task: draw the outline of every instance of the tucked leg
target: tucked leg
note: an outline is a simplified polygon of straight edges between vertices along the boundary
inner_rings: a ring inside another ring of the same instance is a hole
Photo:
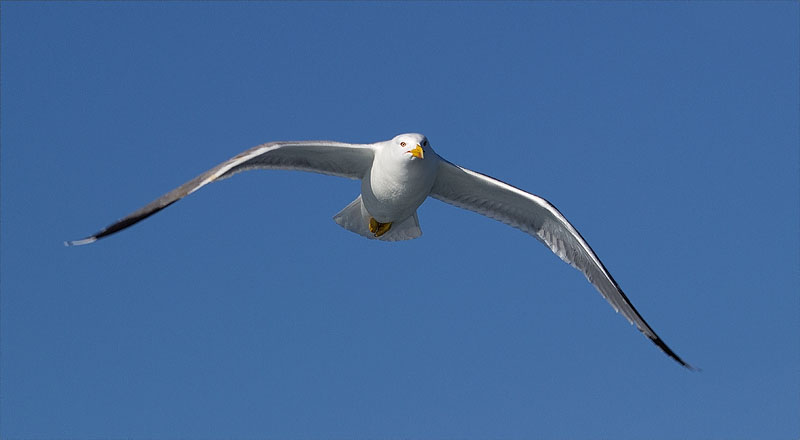
[[[370,216],[369,224],[369,228],[370,232],[374,234],[375,237],[379,237],[389,231],[392,225],[392,222],[384,223],[379,222]]]

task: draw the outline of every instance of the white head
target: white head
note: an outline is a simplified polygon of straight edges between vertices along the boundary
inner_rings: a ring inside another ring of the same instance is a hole
[[[433,151],[429,144],[427,139],[424,135],[416,133],[408,133],[398,135],[388,142],[387,148],[392,156],[404,158],[408,160],[424,160],[426,154],[433,154]]]

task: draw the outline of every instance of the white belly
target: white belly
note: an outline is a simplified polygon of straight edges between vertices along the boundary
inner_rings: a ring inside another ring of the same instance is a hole
[[[377,162],[367,175],[362,180],[362,201],[367,212],[378,221],[383,223],[401,221],[413,215],[417,209],[427,197],[435,181],[437,165],[435,156],[408,164],[412,166],[396,169],[393,166],[389,169],[381,168]]]

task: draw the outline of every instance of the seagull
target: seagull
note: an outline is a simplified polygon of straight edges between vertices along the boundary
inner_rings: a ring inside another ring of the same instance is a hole
[[[497,179],[456,165],[440,157],[423,134],[408,133],[399,135],[390,140],[368,144],[355,144],[331,141],[282,141],[266,143],[247,150],[207,171],[85,239],[64,242],[66,246],[85,245],[129,227],[154,214],[208,184],[249,169],[278,169],[306,171],[361,180],[361,194],[333,217],[334,221],[345,229],[370,239],[385,241],[413,240],[422,234],[416,210],[429,196],[455,206],[481,214],[516,228],[538,239],[562,260],[580,271],[611,305],[667,355],[689,370],[696,370],[665,344],[639,313],[592,249],[571,223],[548,201]]]

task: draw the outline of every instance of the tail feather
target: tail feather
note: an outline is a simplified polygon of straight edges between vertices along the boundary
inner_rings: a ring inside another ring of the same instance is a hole
[[[345,229],[370,239],[375,239],[385,241],[397,241],[413,239],[418,237],[422,234],[416,212],[411,216],[398,222],[393,222],[389,231],[379,237],[375,237],[373,233],[369,231],[369,223],[370,215],[363,206],[360,194],[355,200],[334,216],[334,221]]]

